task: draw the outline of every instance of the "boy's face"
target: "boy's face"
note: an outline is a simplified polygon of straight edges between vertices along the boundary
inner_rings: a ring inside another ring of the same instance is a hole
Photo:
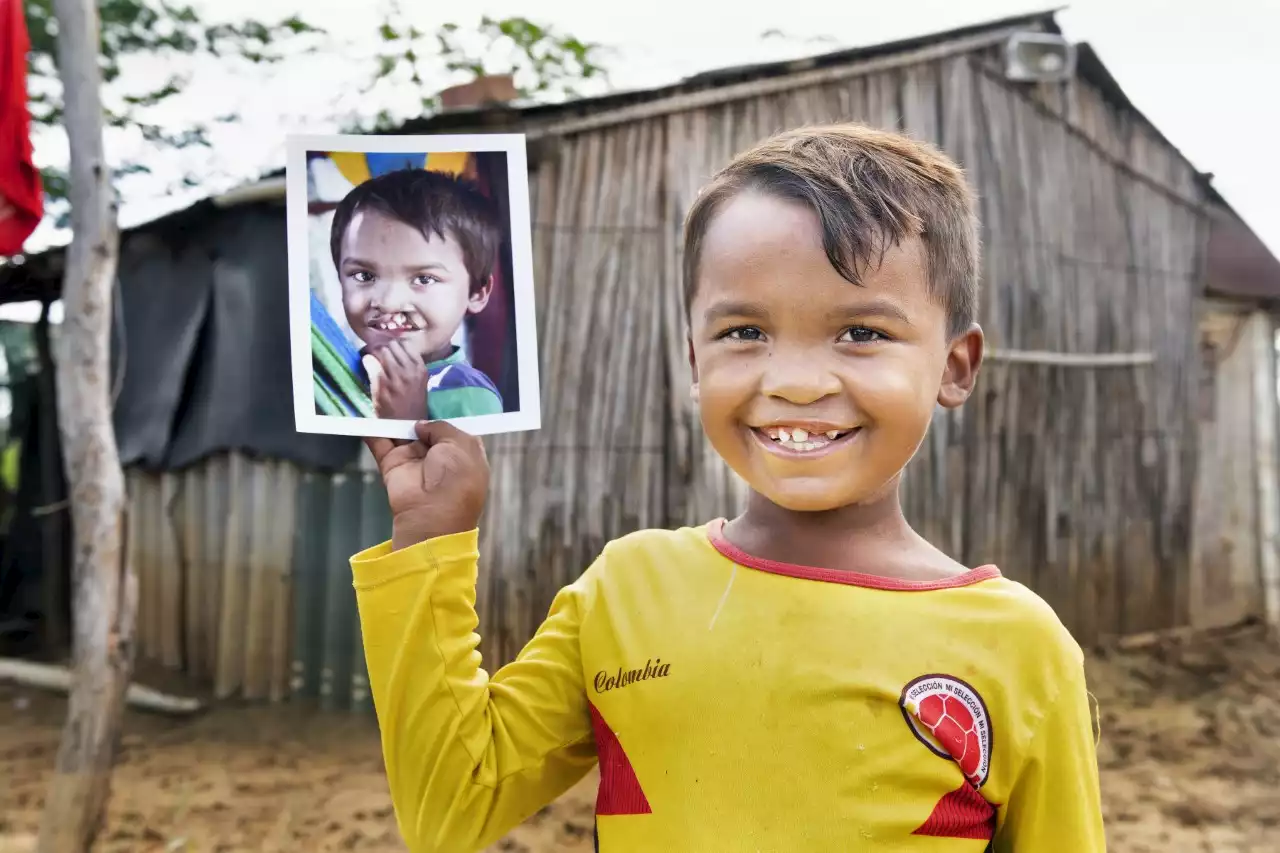
[[[959,406],[971,390],[982,351],[982,336],[977,327],[953,340],[947,336],[947,311],[928,294],[923,247],[917,239],[889,249],[879,267],[864,272],[862,287],[841,278],[824,253],[818,217],[805,206],[747,192],[726,203],[705,235],[695,296],[691,308],[690,357],[703,427],[716,451],[756,491],[781,507],[799,511],[821,511],[872,501],[888,493],[925,436],[935,405]]]
[[[398,338],[414,354],[428,361],[449,355],[452,337],[467,313],[477,313],[486,306],[491,285],[473,291],[461,247],[451,234],[442,239],[434,233],[428,238],[412,226],[372,210],[362,210],[354,215],[341,242],[339,275],[347,320],[354,333],[373,350]]]

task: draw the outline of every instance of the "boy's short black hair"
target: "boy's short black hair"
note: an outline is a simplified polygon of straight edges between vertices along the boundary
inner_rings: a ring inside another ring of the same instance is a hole
[[[833,268],[854,284],[869,267],[877,265],[889,246],[918,237],[924,246],[929,289],[948,311],[950,335],[962,333],[976,320],[981,238],[974,196],[957,164],[935,147],[892,132],[848,123],[797,129],[777,135],[740,154],[705,186],[691,207],[685,223],[683,254],[686,307],[693,301],[703,239],[720,206],[741,192],[754,191],[803,204],[815,212],[819,220],[824,248]]]
[[[483,287],[492,276],[501,240],[501,227],[497,212],[488,198],[472,182],[448,174],[421,169],[403,169],[386,173],[359,184],[345,196],[336,208],[331,228],[331,251],[335,268],[341,267],[341,244],[352,219],[359,211],[370,210],[405,223],[419,230],[427,240],[433,232],[441,239],[451,235],[460,245],[473,290]]]

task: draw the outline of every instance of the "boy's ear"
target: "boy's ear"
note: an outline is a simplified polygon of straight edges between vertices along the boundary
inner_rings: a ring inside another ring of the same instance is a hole
[[[481,312],[486,306],[491,294],[493,282],[492,276],[486,278],[483,284],[479,287],[471,289],[469,296],[467,309],[469,313],[475,314]]]
[[[975,322],[968,330],[951,340],[937,401],[943,408],[954,409],[963,404],[973,391],[984,354],[985,340],[981,328]]]
[[[699,397],[698,370],[694,348],[691,336],[687,337],[688,356],[691,372],[691,380],[690,393],[691,399],[696,403]]]

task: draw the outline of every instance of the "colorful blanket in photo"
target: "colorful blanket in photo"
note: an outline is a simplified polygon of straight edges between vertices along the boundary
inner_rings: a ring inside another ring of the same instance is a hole
[[[367,376],[361,364],[359,352],[346,339],[342,331],[313,292],[311,296],[311,342],[313,361],[313,387],[318,412],[324,416],[374,417]]]

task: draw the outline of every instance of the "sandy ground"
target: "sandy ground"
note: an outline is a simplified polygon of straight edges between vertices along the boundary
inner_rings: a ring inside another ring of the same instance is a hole
[[[1090,662],[1091,680],[1103,711],[1103,738],[1099,753],[1111,850],[1125,853],[1156,851],[1280,851],[1280,646],[1269,642],[1255,628],[1100,655]],[[129,716],[106,828],[96,849],[102,853],[332,851],[401,852],[382,772],[376,733],[369,721],[262,707],[224,708],[187,722],[136,713]],[[0,684],[0,853],[30,849],[57,743],[64,706],[59,698]],[[491,849],[511,853],[587,853],[590,849],[595,778],[591,778]]]

